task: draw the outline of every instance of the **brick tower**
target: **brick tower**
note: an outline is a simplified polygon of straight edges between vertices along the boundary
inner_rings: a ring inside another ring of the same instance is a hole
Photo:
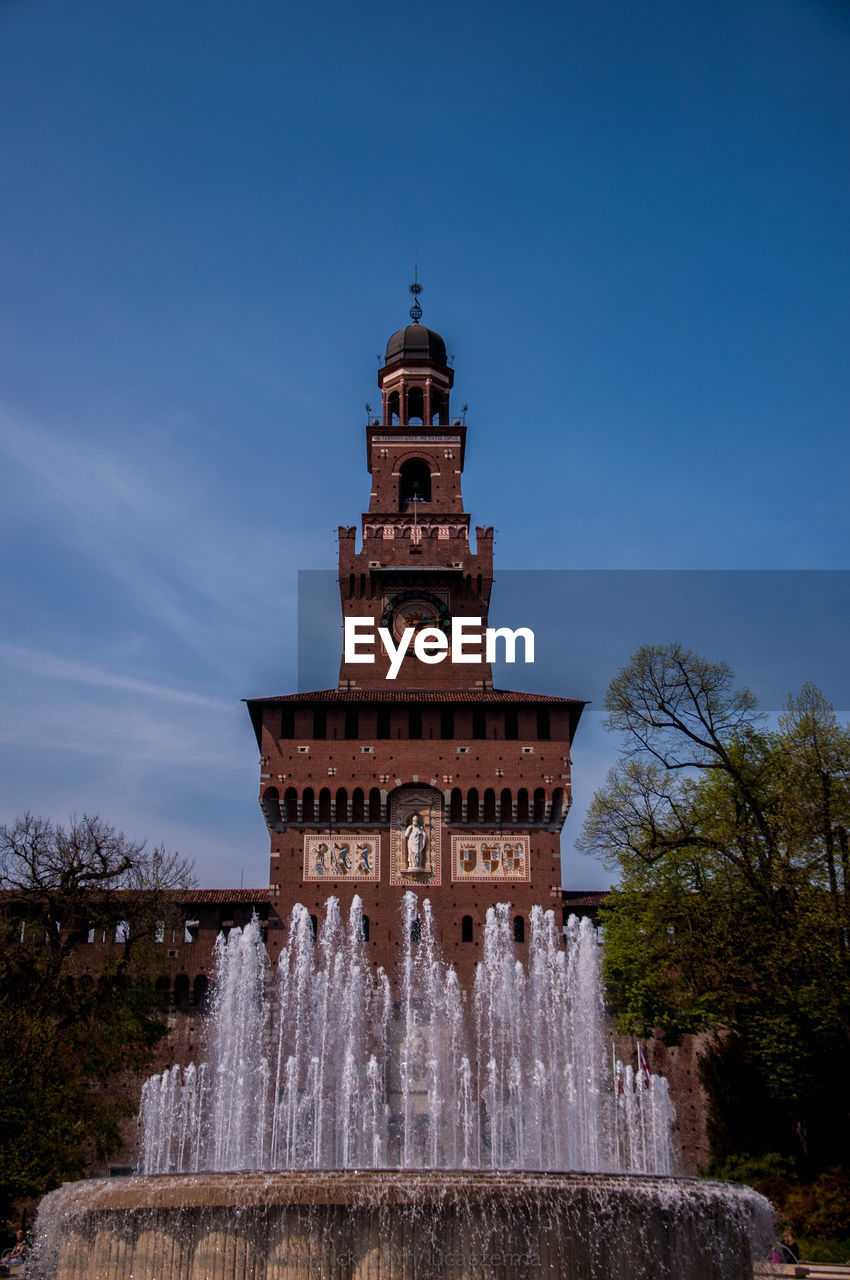
[[[270,884],[278,921],[299,900],[318,918],[329,895],[337,896],[345,914],[355,893],[362,898],[369,949],[392,974],[401,940],[400,898],[408,888],[431,900],[444,954],[468,984],[479,952],[487,906],[510,901],[520,954],[526,941],[528,913],[533,903],[560,908],[560,833],[570,802],[570,745],[584,705],[583,701],[493,689],[489,663],[456,663],[454,653],[429,664],[408,653],[394,679],[388,679],[389,658],[378,643],[359,651],[375,656],[372,663],[341,660],[338,688],[247,701],[262,758],[260,800],[271,838]],[[493,528],[476,527],[474,551],[461,491],[467,426],[449,412],[453,377],[441,336],[418,323],[422,312],[415,298],[411,324],[391,336],[379,377],[383,413],[366,428],[366,448],[371,490],[358,552],[355,526],[339,528],[339,582],[343,616],[386,628],[397,643],[405,628],[430,628],[449,636],[453,617],[478,618],[486,628],[492,580]],[[281,932],[272,918],[268,944],[277,951]]]

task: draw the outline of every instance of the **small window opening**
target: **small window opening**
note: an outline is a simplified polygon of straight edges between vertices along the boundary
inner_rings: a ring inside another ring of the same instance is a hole
[[[408,394],[408,423],[415,423],[422,424],[424,417],[424,396],[422,387],[412,387]]]
[[[427,463],[421,459],[409,459],[402,465],[400,475],[400,510],[407,510],[409,504],[422,503],[429,503],[431,499],[431,474]]]

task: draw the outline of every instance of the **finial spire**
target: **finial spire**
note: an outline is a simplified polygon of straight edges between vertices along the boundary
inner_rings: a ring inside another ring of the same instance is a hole
[[[418,281],[418,260],[415,259],[414,277],[414,281],[409,287],[409,291],[413,296],[414,300],[413,304],[409,310],[409,314],[415,325],[418,324],[422,314],[422,309],[418,300],[423,290],[422,286]]]

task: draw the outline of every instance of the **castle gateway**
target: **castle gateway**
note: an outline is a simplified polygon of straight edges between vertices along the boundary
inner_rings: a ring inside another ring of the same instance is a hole
[[[274,926],[298,900],[318,919],[329,896],[336,896],[345,915],[355,894],[362,898],[365,932],[373,960],[393,971],[402,939],[401,896],[409,889],[430,900],[442,950],[467,985],[479,956],[487,907],[497,902],[511,902],[516,942],[523,957],[531,905],[560,907],[560,832],[570,804],[570,747],[584,704],[581,700],[493,689],[490,659],[498,643],[516,647],[518,660],[533,658],[533,635],[493,636],[487,633],[493,570],[493,528],[476,526],[473,547],[461,490],[467,426],[449,410],[453,378],[442,337],[419,323],[420,309],[415,301],[411,324],[391,336],[378,378],[383,410],[366,428],[366,452],[371,488],[358,552],[355,526],[339,527],[339,585],[346,642],[336,688],[247,700],[261,755],[260,801],[271,839],[269,946],[279,951],[282,931]]]

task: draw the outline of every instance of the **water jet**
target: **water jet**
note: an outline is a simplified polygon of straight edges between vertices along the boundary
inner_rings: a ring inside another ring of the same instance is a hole
[[[673,1176],[672,1110],[664,1080],[636,1074],[609,1059],[595,934],[589,921],[571,920],[563,949],[551,912],[532,911],[528,965],[517,962],[507,905],[488,910],[483,955],[469,1000],[439,953],[429,905],[410,892],[402,898],[403,957],[396,987],[367,961],[357,897],[345,924],[332,898],[316,940],[306,908],[294,907],[274,981],[257,923],[219,939],[206,1063],[153,1076],[142,1093],[139,1177],[67,1185],[44,1201],[42,1267],[64,1280],[231,1280],[296,1277],[546,1276],[628,1280],[656,1277],[751,1277],[753,1257],[769,1241],[772,1225],[768,1203],[748,1189]]]

